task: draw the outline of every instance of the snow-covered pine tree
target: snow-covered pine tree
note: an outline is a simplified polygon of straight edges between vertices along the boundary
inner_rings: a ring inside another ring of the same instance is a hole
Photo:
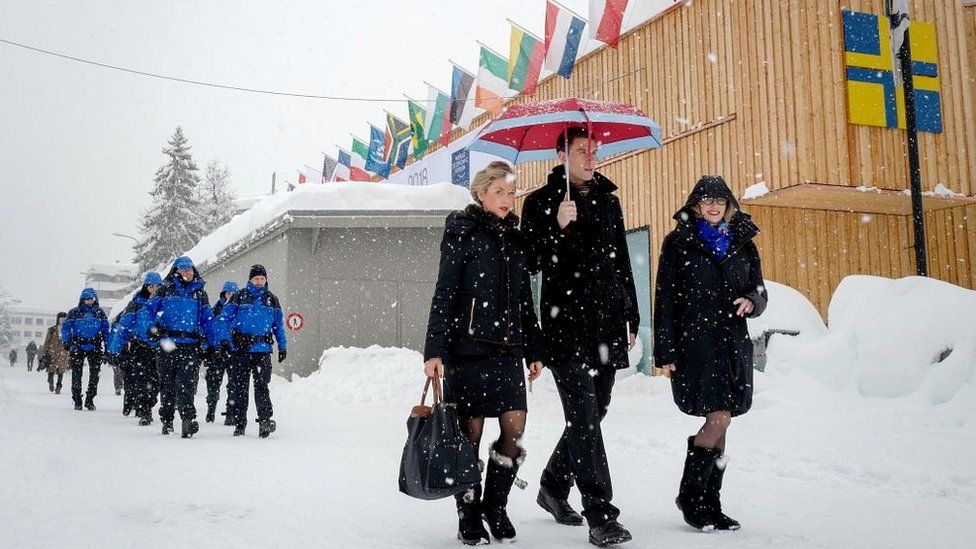
[[[10,304],[11,296],[1,284],[0,287],[0,348],[9,346],[14,340],[9,317],[8,305]]]
[[[177,127],[167,146],[161,149],[168,161],[156,171],[154,188],[150,193],[152,203],[148,211],[144,211],[140,227],[140,243],[134,247],[136,254],[135,260],[143,272],[155,269],[193,247],[206,232],[198,196],[198,187],[200,180],[197,167],[192,158],[189,144],[180,127]]]
[[[207,165],[204,180],[198,185],[198,197],[201,207],[201,214],[206,235],[229,221],[233,216],[235,194],[230,185],[230,170],[226,165],[214,159]]]

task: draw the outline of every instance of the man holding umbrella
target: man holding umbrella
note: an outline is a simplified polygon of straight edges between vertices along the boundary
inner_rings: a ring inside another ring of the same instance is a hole
[[[570,126],[559,134],[554,145],[561,163],[550,172],[546,185],[525,198],[522,228],[531,244],[537,270],[542,272],[541,318],[546,345],[551,354],[549,362],[562,402],[567,425],[542,475],[537,502],[561,524],[580,525],[583,519],[567,502],[574,479],[582,495],[583,513],[589,526],[589,541],[599,547],[627,542],[632,535],[616,520],[620,512],[612,503],[612,486],[600,423],[607,413],[616,370],[628,367],[628,350],[635,343],[639,321],[636,292],[626,243],[624,221],[619,199],[612,193],[618,188],[607,178],[595,171],[598,143],[587,126]]]

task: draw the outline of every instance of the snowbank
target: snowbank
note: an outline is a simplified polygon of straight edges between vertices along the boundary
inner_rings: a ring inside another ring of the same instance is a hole
[[[962,391],[967,395],[964,400],[971,401],[974,394],[971,382],[976,365],[976,292],[928,278],[910,277],[895,280],[878,277],[857,275],[845,278],[834,293],[829,308],[828,318],[829,332],[822,336],[772,339],[767,354],[771,365],[784,371],[797,367],[826,384],[839,389],[851,390],[864,397],[896,398],[914,395],[934,405],[947,403]]]
[[[274,389],[281,392],[284,398],[300,401],[316,402],[322,400],[356,403],[377,403],[403,401],[405,395],[415,394],[419,403],[423,380],[423,357],[419,352],[401,348],[390,348],[374,345],[367,348],[345,347],[330,348],[323,352],[319,361],[319,370],[309,376],[290,383],[282,383]]]
[[[216,261],[222,252],[240,241],[256,236],[261,232],[272,229],[276,221],[288,221],[282,217],[290,211],[395,210],[453,210],[463,208],[472,201],[468,189],[447,183],[416,187],[378,183],[346,182],[297,187],[294,191],[275,194],[258,201],[248,210],[236,216],[229,222],[202,239],[199,243],[186,253],[198,266]]]
[[[798,332],[805,335],[823,336],[827,334],[827,329],[819,313],[812,303],[799,292],[791,287],[768,280],[764,283],[769,297],[767,308],[761,316],[747,321],[750,337],[755,339],[761,336],[766,331],[774,330]]]

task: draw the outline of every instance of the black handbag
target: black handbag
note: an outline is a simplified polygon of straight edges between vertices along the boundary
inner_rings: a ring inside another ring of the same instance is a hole
[[[443,402],[440,378],[427,378],[419,406],[414,406],[407,421],[408,436],[403,450],[400,467],[399,486],[400,491],[412,497],[424,500],[433,500],[448,497],[470,489],[482,481],[474,448],[460,430],[455,404]],[[424,405],[428,391],[432,384],[434,391],[432,406]]]

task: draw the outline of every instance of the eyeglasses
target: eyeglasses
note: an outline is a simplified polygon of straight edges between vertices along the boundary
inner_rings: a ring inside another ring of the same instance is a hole
[[[700,201],[700,205],[709,206],[715,205],[722,206],[726,206],[728,201],[724,198],[705,198]]]

